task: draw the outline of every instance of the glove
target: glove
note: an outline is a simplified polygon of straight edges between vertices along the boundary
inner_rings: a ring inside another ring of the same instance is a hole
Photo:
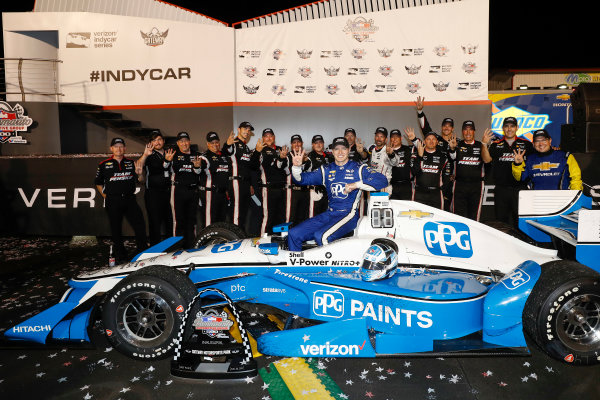
[[[317,190],[311,190],[310,193],[310,197],[311,201],[316,202],[322,199],[323,197],[323,193],[321,192],[317,192]]]

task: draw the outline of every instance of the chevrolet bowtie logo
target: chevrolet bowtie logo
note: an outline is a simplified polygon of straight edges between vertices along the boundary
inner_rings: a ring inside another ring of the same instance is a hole
[[[401,218],[402,217],[408,217],[411,219],[420,219],[426,217],[431,217],[433,214],[429,212],[425,212],[418,210],[410,210],[408,211],[404,211],[400,213]]]
[[[549,162],[546,161],[532,166],[532,169],[536,170],[545,171],[552,170],[550,169],[556,168],[561,164],[557,163],[553,163]]]

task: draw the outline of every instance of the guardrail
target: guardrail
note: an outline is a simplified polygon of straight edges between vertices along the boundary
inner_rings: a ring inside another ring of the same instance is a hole
[[[16,96],[20,95],[20,101],[59,101],[60,96],[65,95],[60,92],[58,75],[59,71],[58,66],[63,61],[55,59],[29,58],[0,58],[0,90],[0,94],[4,100],[8,101],[12,100],[17,102]]]

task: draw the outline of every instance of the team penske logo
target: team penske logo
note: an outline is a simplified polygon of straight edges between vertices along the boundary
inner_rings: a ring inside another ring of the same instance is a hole
[[[351,87],[355,93],[359,94],[364,93],[367,87],[367,85],[357,84],[355,85],[351,85]]]
[[[154,47],[158,46],[163,45],[167,36],[169,31],[168,29],[161,33],[155,26],[150,32],[146,33],[140,31],[140,32],[145,44],[148,46]]]
[[[462,49],[464,54],[475,54],[477,50],[478,46],[479,45],[474,45],[469,44],[461,46]]]
[[[329,76],[337,76],[339,72],[340,68],[341,67],[335,67],[331,66],[327,68],[324,68],[324,70],[328,77]]]
[[[256,94],[259,89],[260,86],[250,85],[243,85],[243,87],[246,93],[249,94]]]
[[[390,57],[394,49],[389,49],[386,48],[382,49],[378,49],[378,52],[381,57],[388,58]]]
[[[548,171],[559,167],[560,163],[552,163],[547,161],[537,164],[533,165],[531,169],[543,171]]]
[[[413,64],[409,66],[405,66],[405,68],[406,72],[410,75],[414,75],[418,74],[421,68],[421,65],[417,66]]]
[[[301,50],[297,50],[297,52],[298,56],[302,59],[307,59],[311,57],[313,51],[312,50],[308,50],[305,49]]]
[[[448,82],[445,83],[440,81],[440,82],[432,84],[435,90],[439,92],[441,92],[446,91],[450,83]]]

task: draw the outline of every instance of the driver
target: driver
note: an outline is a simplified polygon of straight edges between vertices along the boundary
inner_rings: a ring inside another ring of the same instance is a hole
[[[398,262],[397,247],[394,242],[386,241],[381,241],[377,240],[372,243],[363,256],[363,263],[360,269],[360,274],[363,281],[374,281],[392,277],[395,274]]]
[[[305,151],[301,149],[292,153],[292,177],[299,185],[321,185],[325,186],[329,200],[328,209],[324,212],[299,224],[291,229],[288,235],[288,247],[290,251],[302,251],[302,242],[313,239],[321,246],[341,237],[355,229],[359,218],[358,206],[362,197],[362,190],[369,191],[376,191],[385,188],[388,184],[387,178],[382,174],[371,170],[365,165],[349,159],[349,143],[345,138],[339,137],[333,140],[332,147],[334,162],[311,172],[302,172],[301,166]]]

